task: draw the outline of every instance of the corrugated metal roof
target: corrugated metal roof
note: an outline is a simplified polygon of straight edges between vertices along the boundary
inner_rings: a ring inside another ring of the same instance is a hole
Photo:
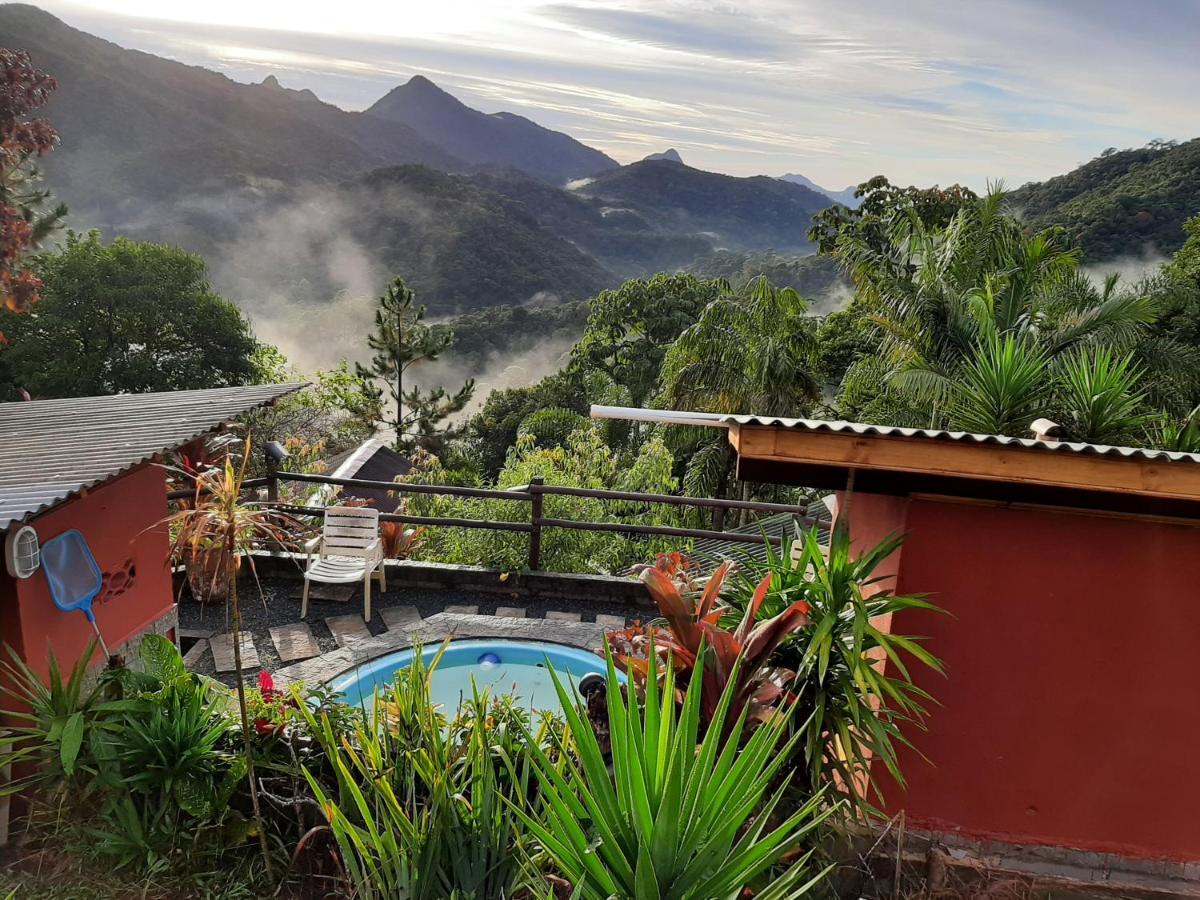
[[[282,384],[25,402],[0,403],[0,530],[57,504],[84,489],[99,484],[150,459],[212,431],[240,415],[307,386],[303,383]]]
[[[851,422],[747,415],[730,415],[719,418],[723,425],[745,425],[788,428],[816,432],[846,433],[873,436],[917,438],[966,443],[1007,446],[1061,453],[1075,453],[1156,461],[1200,463],[1200,454],[1063,441],[1046,441],[997,435],[864,424]]]

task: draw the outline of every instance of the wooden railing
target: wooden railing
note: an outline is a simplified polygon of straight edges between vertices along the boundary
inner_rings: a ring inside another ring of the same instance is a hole
[[[278,482],[288,482],[366,488],[400,494],[427,495],[499,500],[528,504],[529,510],[526,521],[513,521],[412,515],[405,513],[381,513],[380,520],[424,526],[474,528],[529,534],[529,570],[540,569],[543,529],[556,528],[646,536],[662,536],[752,544],[763,544],[764,535],[708,529],[612,522],[593,522],[544,517],[545,496],[568,496],[643,504],[775,513],[791,513],[804,526],[815,524],[802,507],[787,504],[555,486],[545,484],[541,478],[535,478],[530,484],[510,489],[478,488],[449,485],[423,485],[278,471],[255,481],[254,488],[266,487],[269,505],[293,516],[324,517],[324,506],[305,506],[279,501]],[[780,545],[781,537],[766,536],[766,540]]]

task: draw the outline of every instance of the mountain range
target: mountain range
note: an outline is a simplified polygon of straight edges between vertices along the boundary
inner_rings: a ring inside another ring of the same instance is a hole
[[[36,64],[61,84],[45,110],[63,140],[45,162],[50,187],[71,208],[71,225],[181,244],[210,258],[218,285],[248,305],[264,290],[265,260],[281,259],[279,280],[301,300],[349,286],[338,270],[348,240],[370,283],[398,273],[412,281],[432,310],[443,312],[525,301],[534,295],[580,298],[632,276],[679,268],[717,249],[807,251],[805,235],[812,215],[829,204],[823,194],[769,178],[734,178],[685,166],[677,153],[623,167],[603,153],[518,115],[475,111],[422,75],[415,75],[362,112],[349,112],[322,101],[313,92],[289,89],[272,76],[257,84],[238,83],[218,73],[134,51],[84,33],[32,5],[0,5],[0,41],[29,50]],[[272,247],[250,266],[239,245],[250,239]],[[301,254],[285,247],[285,221]]]
[[[45,111],[63,139],[45,163],[50,188],[71,208],[70,225],[185,245],[209,258],[217,287],[251,309],[262,294],[319,303],[341,290],[372,293],[392,274],[407,277],[433,312],[446,313],[542,298],[577,299],[634,276],[688,267],[699,270],[770,250],[793,255],[809,252],[806,234],[813,215],[834,202],[854,204],[853,189],[826,190],[803,175],[733,177],[690,167],[673,147],[623,167],[604,153],[520,115],[475,111],[422,75],[415,75],[360,112],[342,110],[307,90],[290,90],[272,75],[255,85],[236,82],[219,73],[130,50],[80,31],[32,5],[0,4],[0,45],[29,49],[35,63],[61,84]],[[1066,175],[1012,193],[1032,228],[1061,222],[1083,243],[1089,261],[1178,245],[1182,220],[1200,208],[1200,141],[1108,153]]]

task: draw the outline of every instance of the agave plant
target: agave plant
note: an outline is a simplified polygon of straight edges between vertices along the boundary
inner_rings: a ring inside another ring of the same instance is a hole
[[[738,692],[738,662],[717,699],[716,719],[731,718],[729,731],[702,726],[703,689],[701,679],[691,679],[678,706],[675,701],[677,671],[672,665],[660,668],[655,651],[648,652],[644,699],[622,689],[611,649],[606,654],[611,770],[590,723],[577,709],[571,692],[550,672],[567,720],[567,732],[558,738],[558,761],[530,741],[544,803],[540,817],[517,810],[578,899],[677,897],[681,900],[735,900],[751,885],[758,900],[800,897],[824,875],[812,872],[811,852],[803,852],[803,841],[830,812],[819,794],[785,816],[775,814],[792,774],[780,778],[797,738],[788,739],[791,706],[748,734],[748,708],[732,715]]]
[[[761,622],[756,617],[770,587],[770,576],[764,577],[732,631],[721,625],[730,610],[720,596],[733,565],[723,562],[701,587],[693,575],[691,563],[679,554],[661,554],[654,566],[644,567],[641,576],[665,621],[665,628],[653,624],[621,630],[608,635],[621,665],[641,682],[649,679],[651,671],[660,671],[653,656],[669,657],[681,685],[699,681],[701,717],[705,723],[720,722],[727,728],[745,712],[752,721],[762,721],[783,696],[795,674],[768,665],[773,651],[790,635],[808,624],[809,604],[800,598]],[[733,693],[727,710],[721,715],[721,697],[729,684]]]

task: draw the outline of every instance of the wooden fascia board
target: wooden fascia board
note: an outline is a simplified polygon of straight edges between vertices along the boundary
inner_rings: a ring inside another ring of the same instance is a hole
[[[729,429],[729,441],[743,458],[843,467],[851,469],[892,471],[1052,487],[1065,487],[1133,495],[1188,500],[1200,500],[1200,464],[1099,456],[1068,452],[1055,452],[1010,446],[840,432],[824,432],[765,426],[740,425]]]

